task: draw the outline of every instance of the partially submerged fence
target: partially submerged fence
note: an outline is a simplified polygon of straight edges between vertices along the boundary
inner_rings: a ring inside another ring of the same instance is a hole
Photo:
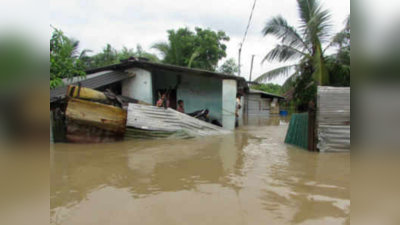
[[[321,151],[331,151],[335,152],[342,151],[350,151],[350,88],[322,87],[318,87],[317,104],[317,131],[318,141],[317,148]]]
[[[308,149],[308,124],[309,118],[308,113],[303,113],[299,114],[292,114],[285,140],[285,143],[290,144],[306,149]]]

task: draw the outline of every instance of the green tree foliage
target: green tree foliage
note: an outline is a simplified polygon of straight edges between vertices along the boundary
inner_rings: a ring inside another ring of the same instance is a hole
[[[99,53],[91,57],[91,62],[90,67],[93,68],[101,67],[119,63],[117,50],[113,48],[110,44],[108,44],[103,48],[102,52]]]
[[[89,56],[86,54],[88,51],[81,53],[80,60],[83,65],[85,69],[89,69],[101,67],[119,63],[121,60],[125,60],[131,57],[143,58],[147,58],[152,62],[161,62],[156,55],[144,51],[140,44],[137,45],[135,50],[131,48],[124,47],[119,51],[115,49],[109,44],[107,44],[100,53],[93,56]]]
[[[52,36],[50,40],[50,88],[54,88],[58,86],[63,85],[63,78],[68,78],[72,79],[72,77],[77,76],[85,76],[85,68],[84,64],[81,60],[81,58],[85,57],[88,50],[84,50],[80,54],[78,50],[79,45],[79,41],[75,40],[64,35],[62,31],[55,28],[54,29]]]
[[[282,87],[281,85],[269,83],[270,84],[262,84],[255,86],[250,87],[253,89],[254,89],[262,91],[273,94],[280,95],[282,94]]]
[[[122,60],[127,59],[135,55],[135,51],[131,48],[126,48],[128,47],[124,46],[121,51],[118,52],[118,56],[117,56],[119,60]]]
[[[125,47],[123,47],[122,51],[119,52],[118,56],[119,60],[122,60],[127,59],[132,56],[134,57],[141,58],[145,58],[152,62],[160,62],[159,58],[156,55],[145,51],[139,43],[136,47],[136,51],[132,50],[134,49],[129,49]]]
[[[330,86],[343,87],[349,87],[350,85],[350,65],[343,64],[343,60],[351,62],[350,61],[350,57],[349,59],[350,54],[342,54],[344,55],[330,56],[325,59],[326,61],[327,68],[330,74],[329,80]]]
[[[337,53],[329,56],[325,58],[328,71],[330,72],[329,82],[331,86],[346,87],[350,86],[350,17],[349,15],[345,22],[345,27],[342,31],[335,35],[331,43],[328,47],[333,46],[337,46],[338,48]]]
[[[309,101],[316,102],[317,85],[312,75],[313,71],[313,67],[309,65],[309,66],[305,68],[303,75],[298,77],[294,80],[293,87],[293,94],[292,99],[296,106],[299,111],[308,111]]]
[[[280,43],[266,55],[263,61],[274,61],[285,62],[296,60],[297,63],[290,65],[286,65],[270,71],[257,78],[256,81],[263,82],[273,79],[279,76],[287,76],[288,78],[282,88],[282,92],[289,96],[285,96],[296,102],[300,110],[307,110],[308,102],[315,99],[317,85],[346,86],[350,86],[350,15],[346,21],[346,27],[332,38],[330,38],[330,12],[323,9],[317,0],[297,0],[299,11],[300,21],[300,25],[297,29],[289,25],[287,21],[282,17],[278,16],[268,20],[263,30],[264,36],[268,35],[272,35],[279,39]],[[332,55],[325,56],[325,51],[333,46],[338,49],[336,53]],[[326,44],[325,50],[321,47]],[[327,42],[331,39],[330,43]]]
[[[115,49],[109,44],[107,44],[103,49],[103,51],[89,58],[90,63],[89,61],[87,68],[94,68],[106,66],[119,63],[121,60],[125,60],[131,57],[143,58],[147,58],[148,59],[152,62],[160,62],[160,61],[156,55],[148,52],[144,51],[140,44],[137,45],[135,50],[131,48],[128,48],[125,46],[119,51]]]
[[[236,64],[236,60],[233,58],[231,58],[227,60],[219,67],[218,72],[231,75],[237,75],[239,66]]]
[[[288,24],[287,20],[280,16],[273,17],[272,19],[268,20],[262,32],[264,36],[272,35],[279,39],[281,43],[279,44],[266,55],[263,61],[269,61],[276,60],[280,62],[286,62],[290,60],[299,60],[298,64],[286,66],[270,71],[260,76],[256,81],[260,82],[272,79],[278,76],[284,75],[288,76],[293,70],[292,79],[294,74],[301,75],[302,69],[301,64],[307,64],[312,66],[312,76],[319,85],[325,85],[329,83],[329,73],[326,67],[326,63],[323,53],[322,44],[328,41],[330,24],[330,12],[327,10],[323,10],[321,6],[317,0],[297,0],[299,11],[300,21],[300,25],[298,29]]]
[[[59,29],[54,28],[53,34],[50,40],[50,88],[54,88],[63,85],[63,79],[67,78],[71,79],[76,76],[86,76],[85,70],[100,67],[106,66],[118,63],[122,60],[132,57],[142,58],[146,58],[153,62],[161,62],[156,55],[145,51],[139,44],[136,46],[136,50],[130,49],[132,48],[123,47],[121,51],[118,51],[109,44],[106,45],[100,53],[90,56],[88,54],[90,50],[85,49],[79,52],[79,41],[68,37]]]
[[[215,32],[210,29],[203,29],[196,27],[194,33],[187,28],[181,28],[177,30],[168,30],[168,42],[161,42],[153,44],[153,48],[159,51],[163,58],[162,62],[164,63],[187,67],[203,69],[213,71],[215,71],[219,60],[226,57],[226,45],[222,42],[229,41],[229,37],[222,31]]]

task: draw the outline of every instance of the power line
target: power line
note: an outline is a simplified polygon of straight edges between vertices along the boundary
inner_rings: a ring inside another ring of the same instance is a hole
[[[252,17],[256,4],[256,0],[254,0],[253,6],[251,11],[249,19],[245,32],[242,42],[239,45],[239,50],[238,65],[239,63],[238,68],[239,66],[238,74],[240,77],[241,69],[241,51],[247,35],[249,27],[250,27]]]

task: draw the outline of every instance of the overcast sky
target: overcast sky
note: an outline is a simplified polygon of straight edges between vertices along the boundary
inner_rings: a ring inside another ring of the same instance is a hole
[[[145,49],[154,53],[156,51],[149,48],[155,42],[168,40],[166,30],[187,27],[192,29],[196,26],[225,31],[231,39],[227,44],[227,58],[234,57],[237,61],[239,44],[242,40],[254,0],[245,0],[241,1],[233,0],[176,0],[172,1],[158,0],[101,0],[91,1],[68,0],[64,1],[50,1],[50,24],[63,30],[66,35],[80,40],[82,48],[90,49],[97,53],[109,42],[115,49],[120,49],[124,46],[133,48],[140,43]],[[267,19],[279,14],[286,18],[291,24],[296,25],[298,20],[297,4],[295,0],[258,0],[256,6],[248,34],[242,50],[242,76],[248,79],[250,70],[251,54],[255,55],[253,74],[253,79],[271,69],[281,66],[281,64],[265,62],[262,66],[261,61],[263,57],[277,42],[272,38],[265,38],[261,35],[261,31]],[[326,8],[331,10],[333,26],[332,33],[339,31],[344,27],[343,21],[350,13],[350,0],[341,0],[329,1],[321,1]],[[286,79],[282,78],[271,81],[280,84]],[[49,27],[49,37],[52,31]]]

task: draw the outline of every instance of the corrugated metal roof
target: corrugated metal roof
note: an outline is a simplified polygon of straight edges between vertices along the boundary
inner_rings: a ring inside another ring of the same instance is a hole
[[[106,71],[102,71],[97,73],[92,74],[85,79],[86,80],[81,80],[71,83],[72,84],[78,85],[79,81],[82,85],[82,87],[85,87],[95,89],[114,83],[125,79],[130,77],[129,73],[125,72],[117,71],[112,71],[104,72]],[[58,99],[66,94],[68,86],[67,85],[53,89],[50,90],[50,103],[57,101]]]
[[[104,71],[91,74],[87,75],[85,76],[87,77],[73,77],[72,79],[64,78],[63,81],[65,85],[69,85],[72,84],[88,79],[95,78],[95,77],[103,75],[114,71],[110,70],[106,70],[108,71]]]
[[[203,121],[192,117],[188,115],[179,112],[170,108],[165,109],[160,107],[143,105],[130,103],[128,109],[127,124],[127,128],[131,127],[137,129],[153,131],[176,132],[183,132],[187,135],[185,137],[207,136],[211,135],[228,134],[232,132],[225,129]]]
[[[144,61],[140,61],[136,62],[138,67],[146,68],[151,69],[166,70],[174,72],[180,72],[187,75],[196,75],[205,76],[223,79],[232,79],[240,81],[246,82],[244,78],[242,77],[236,76],[220,73],[209,71],[201,69],[196,69],[185,67],[173,65],[156,63]]]
[[[252,89],[250,89],[249,92],[251,94],[259,94],[266,95],[270,97],[274,97],[284,99],[284,97],[282,96],[278,96],[280,95],[273,94],[266,92],[258,90]]]
[[[225,79],[233,79],[238,81],[239,87],[246,88],[247,84],[246,80],[242,77],[236,76],[220,73],[199,69],[195,69],[186,67],[179,66],[166,64],[156,63],[148,61],[136,59],[131,59],[120,62],[121,63],[108,66],[89,70],[88,69],[87,74],[107,70],[124,70],[129,68],[136,67],[148,70],[170,71],[171,72],[181,73],[183,75],[192,75],[205,76],[214,78]]]

